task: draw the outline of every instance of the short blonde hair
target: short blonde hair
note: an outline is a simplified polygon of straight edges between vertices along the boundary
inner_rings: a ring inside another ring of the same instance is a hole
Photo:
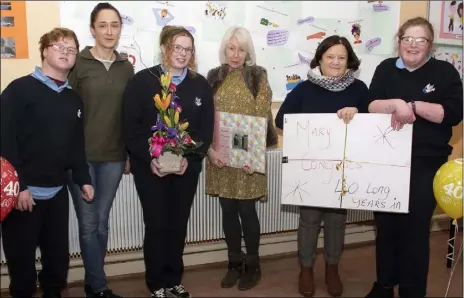
[[[231,37],[236,37],[238,41],[240,46],[247,54],[245,61],[245,65],[251,66],[256,64],[256,56],[253,42],[250,34],[248,30],[243,27],[233,26],[227,30],[223,37],[220,47],[219,54],[219,60],[221,64],[227,64],[226,57],[226,49],[228,45],[229,41]]]

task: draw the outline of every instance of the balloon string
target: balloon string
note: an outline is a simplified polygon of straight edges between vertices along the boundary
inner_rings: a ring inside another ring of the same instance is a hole
[[[457,221],[455,220],[453,220],[452,224],[453,224],[455,228],[455,232],[453,236],[453,237],[448,239],[448,244],[452,249],[452,251],[446,255],[446,258],[452,261],[454,261],[455,249],[453,242],[454,244],[459,230],[458,228]]]
[[[458,260],[459,260],[462,254],[463,250],[463,243],[461,242],[460,248],[458,254],[456,258],[453,258],[453,255],[455,248],[451,243],[452,240],[456,239],[459,232],[459,230],[458,225],[456,220],[454,220],[453,223],[455,227],[455,230],[454,237],[448,240],[449,245],[452,247],[452,253],[447,255],[447,258],[452,260],[453,262],[452,271],[451,269],[449,280],[447,286],[446,292],[444,297],[447,297],[450,287],[454,272],[458,264]]]

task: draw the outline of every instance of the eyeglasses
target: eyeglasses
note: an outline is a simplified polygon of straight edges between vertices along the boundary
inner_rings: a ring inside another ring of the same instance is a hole
[[[186,55],[192,55],[194,52],[195,51],[191,48],[185,48],[181,46],[176,44],[177,45],[173,45],[173,51],[176,53],[182,53],[182,51],[185,51]]]
[[[405,45],[411,45],[415,43],[416,44],[419,46],[423,46],[427,44],[430,41],[426,38],[422,38],[424,37],[415,38],[410,36],[406,36],[401,38],[401,42]]]
[[[65,53],[72,55],[77,55],[78,51],[76,48],[70,47],[66,47],[60,44],[51,44],[53,45],[49,45],[49,47],[52,47],[57,51],[61,53]]]

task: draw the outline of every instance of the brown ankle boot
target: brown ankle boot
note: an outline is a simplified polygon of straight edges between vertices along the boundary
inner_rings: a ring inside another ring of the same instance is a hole
[[[301,295],[305,297],[313,297],[315,290],[314,282],[313,269],[312,267],[305,267],[301,266],[301,270],[299,276],[299,286],[298,290]]]
[[[328,294],[334,297],[338,297],[342,295],[343,291],[343,285],[340,278],[338,271],[338,264],[326,264],[326,268],[325,279],[327,287],[327,290]]]

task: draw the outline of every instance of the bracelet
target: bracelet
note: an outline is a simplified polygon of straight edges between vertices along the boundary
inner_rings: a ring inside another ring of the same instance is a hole
[[[416,106],[415,101],[411,101],[411,103],[414,114],[416,114]]]

